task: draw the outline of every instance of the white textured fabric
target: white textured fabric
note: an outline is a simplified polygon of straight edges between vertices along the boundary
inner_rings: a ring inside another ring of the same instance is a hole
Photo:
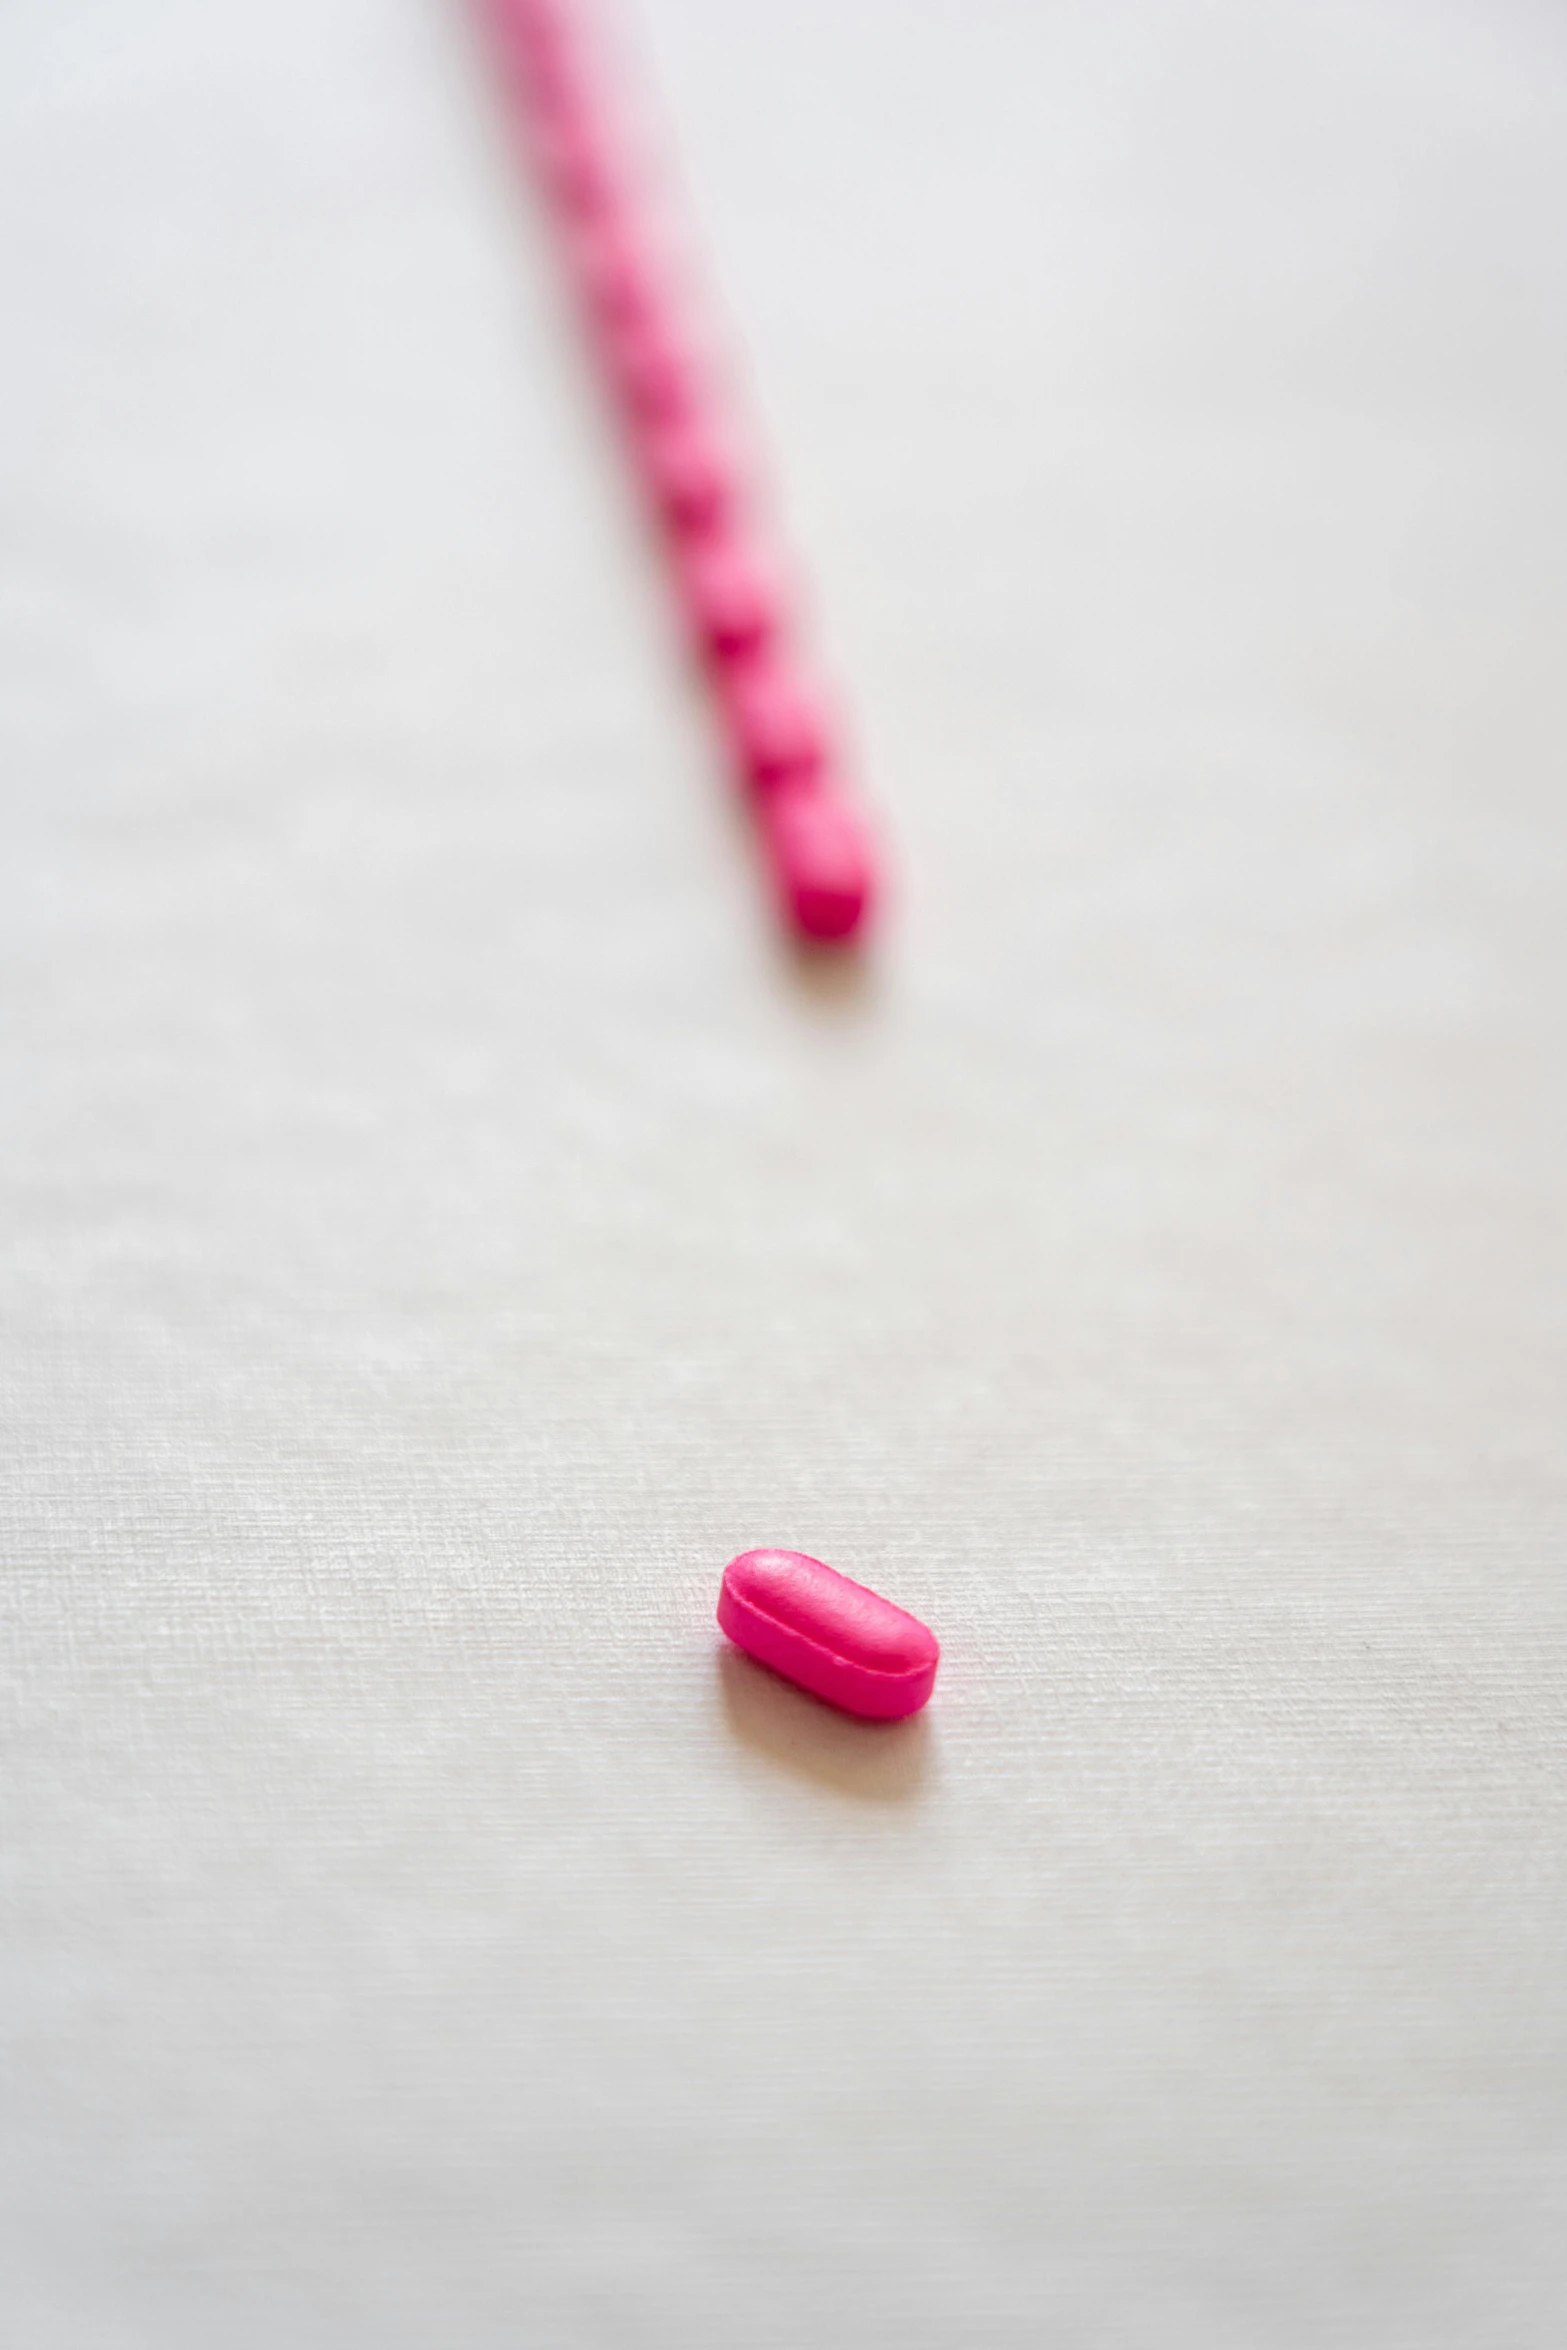
[[[810,977],[776,948],[710,735],[464,19],[435,0],[11,0],[0,19],[6,1026],[4,2012],[9,2043],[0,2334],[18,2350],[1322,2350],[1556,2350],[1567,2304],[1563,668],[1567,615],[1567,25],[1545,0],[649,2],[635,22],[902,874],[897,916],[863,980]],[[725,1557],[759,1541],[811,1548],[929,1618],[946,1653],[928,1718],[865,1733],[719,1654],[711,1610]]]

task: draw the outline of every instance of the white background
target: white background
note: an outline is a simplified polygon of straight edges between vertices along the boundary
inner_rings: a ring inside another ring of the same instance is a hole
[[[1567,2301],[1563,672],[1567,593],[1567,24],[1545,0],[647,1],[629,29],[655,93],[648,135],[679,182],[901,877],[884,941],[862,978],[803,973],[782,952],[471,26],[440,0],[12,0],[0,15],[5,1023],[5,2161],[0,2333],[19,2350],[1555,2350]],[[758,1541],[811,1548],[929,1618],[946,1654],[928,1717],[869,1733],[721,1654],[710,1614],[726,1556]]]

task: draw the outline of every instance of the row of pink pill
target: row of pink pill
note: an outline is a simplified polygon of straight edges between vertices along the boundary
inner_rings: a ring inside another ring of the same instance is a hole
[[[874,854],[863,819],[846,792],[823,709],[797,659],[775,571],[759,550],[756,521],[708,380],[697,363],[636,201],[634,186],[568,0],[479,0],[493,34],[509,97],[522,118],[537,171],[561,229],[567,264],[649,502],[661,528],[675,590],[714,695],[736,769],[748,792],[781,909],[789,927],[807,939],[845,941],[863,929],[873,898]]]

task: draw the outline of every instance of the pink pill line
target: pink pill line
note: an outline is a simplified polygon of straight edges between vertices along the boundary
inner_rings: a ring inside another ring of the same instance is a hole
[[[645,214],[627,147],[604,95],[576,0],[474,0],[492,42],[501,84],[551,212],[589,340],[621,424],[629,456],[659,530],[671,587],[710,688],[734,772],[750,806],[781,919],[810,942],[846,942],[864,933],[877,896],[877,857],[865,818],[847,784],[843,753],[799,650],[791,600],[764,543],[758,511],[717,386],[695,350]]]

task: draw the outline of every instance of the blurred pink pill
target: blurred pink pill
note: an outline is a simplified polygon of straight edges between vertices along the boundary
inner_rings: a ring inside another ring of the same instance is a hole
[[[696,535],[713,529],[722,521],[731,503],[734,488],[730,466],[714,433],[694,417],[676,417],[648,422],[637,436],[636,454],[648,492],[665,523],[677,534]]]
[[[835,942],[850,939],[864,923],[874,895],[875,861],[867,829],[853,805],[811,781],[778,786],[762,802],[759,812],[763,838],[783,912],[796,931],[812,941]]]
[[[807,1554],[760,1548],[737,1556],[724,1571],[717,1613],[721,1629],[744,1651],[824,1700],[858,1716],[882,1720],[900,1719],[921,1709],[932,1694],[940,1653],[934,1634],[913,1616]]]
[[[667,325],[652,312],[643,320],[606,328],[605,345],[612,376],[622,402],[638,425],[671,422],[685,413],[691,404],[693,385],[690,363]]]
[[[487,0],[488,10],[498,26],[510,33],[530,50],[552,53],[567,44],[568,36],[565,13],[556,0]]]
[[[821,709],[792,669],[779,661],[755,660],[737,665],[726,673],[721,688],[724,717],[739,769],[755,791],[763,794],[786,782],[815,775],[822,763],[827,742]]]
[[[765,643],[777,625],[777,601],[770,579],[741,542],[725,533],[692,540],[681,548],[676,564],[679,588],[691,629],[701,649],[716,663],[723,664],[746,658]]]
[[[529,70],[530,94],[536,95],[551,74],[569,63],[570,42],[557,8],[538,5],[535,0],[479,0],[480,12],[490,23],[501,55],[511,64],[521,64]]]
[[[579,118],[587,103],[580,66],[569,38],[557,27],[550,30],[534,29],[512,34],[507,47],[514,67],[525,79],[531,104],[538,118]]]
[[[611,338],[644,333],[657,321],[658,297],[647,258],[632,235],[612,217],[583,223],[570,243],[570,261],[581,297],[599,329]]]
[[[554,201],[569,216],[582,221],[602,220],[614,212],[618,195],[616,176],[599,137],[587,119],[572,106],[540,108],[534,127],[534,144],[539,172]]]

